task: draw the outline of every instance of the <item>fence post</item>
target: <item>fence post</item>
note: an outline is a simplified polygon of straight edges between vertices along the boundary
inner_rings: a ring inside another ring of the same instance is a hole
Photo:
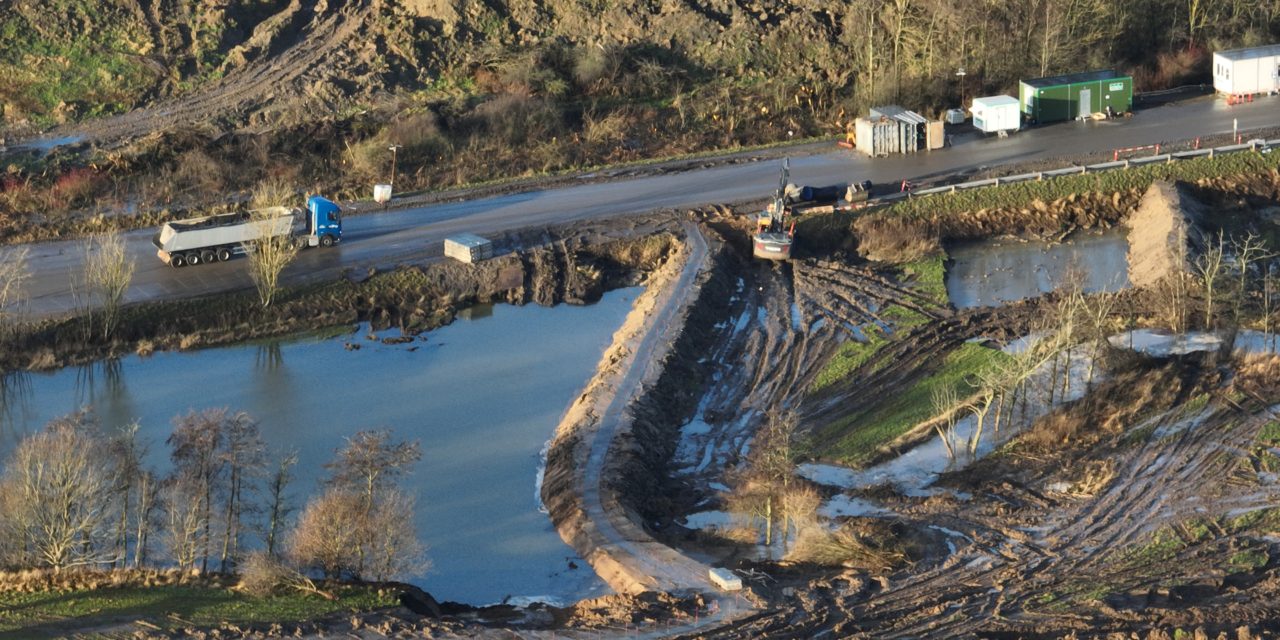
[[[1157,142],[1154,146],[1154,155],[1158,156],[1160,153],[1161,144]]]
[[[1127,169],[1130,167],[1130,159],[1126,159],[1124,162],[1124,168]]]
[[[1000,184],[1000,178],[998,177],[997,176],[994,180],[994,186],[999,186]]]
[[[1037,173],[1037,181],[1043,181],[1044,176],[1043,171]]]
[[[1209,150],[1208,157],[1213,159],[1214,155],[1215,148],[1210,148]]]
[[[1194,147],[1195,151],[1200,149],[1200,137],[1196,137],[1195,140]]]
[[[1118,161],[1119,151],[1119,149],[1117,149],[1113,151],[1113,161]]]

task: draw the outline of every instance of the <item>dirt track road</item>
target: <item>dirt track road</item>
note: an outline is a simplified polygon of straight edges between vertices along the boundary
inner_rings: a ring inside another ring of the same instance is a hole
[[[660,374],[663,358],[680,329],[681,312],[690,302],[696,278],[707,268],[708,248],[706,240],[696,225],[684,222],[690,252],[682,271],[661,296],[638,343],[628,356],[612,399],[599,419],[597,429],[592,439],[586,467],[583,473],[583,501],[586,518],[594,524],[597,537],[595,546],[636,574],[649,578],[653,587],[665,591],[692,589],[703,591],[715,590],[708,580],[709,566],[656,541],[628,519],[612,493],[602,487],[610,450],[620,433],[628,428],[633,418],[629,409],[647,382],[651,383]]]

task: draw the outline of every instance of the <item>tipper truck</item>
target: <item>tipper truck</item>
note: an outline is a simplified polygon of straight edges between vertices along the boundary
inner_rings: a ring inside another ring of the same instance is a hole
[[[246,212],[223,214],[166,223],[153,238],[160,259],[175,268],[228,260],[234,255],[246,251],[249,243],[264,237],[291,236],[305,246],[330,247],[339,242],[342,236],[341,211],[337,204],[320,196],[310,196],[304,218],[304,211],[282,207],[273,207],[259,211],[257,216]]]

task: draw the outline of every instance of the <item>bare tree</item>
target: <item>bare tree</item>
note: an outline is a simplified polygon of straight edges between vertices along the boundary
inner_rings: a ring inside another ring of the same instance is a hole
[[[146,564],[153,520],[159,499],[160,489],[159,481],[153,473],[144,469],[139,474],[137,485],[137,493],[138,505],[136,510],[134,542],[135,546],[133,565],[136,569]]]
[[[0,338],[7,331],[17,314],[16,309],[22,301],[24,283],[29,276],[27,266],[28,248],[8,248],[0,259]]]
[[[822,498],[814,487],[805,483],[797,486],[793,486],[781,496],[781,508],[784,518],[784,548],[789,549],[792,540],[797,538],[806,530],[817,525],[817,512],[822,503]]]
[[[135,497],[138,491],[140,478],[143,472],[142,461],[145,454],[145,448],[138,440],[137,435],[140,425],[136,421],[122,428],[110,439],[109,448],[115,485],[114,489],[116,506],[119,510],[116,517],[116,535],[117,561],[124,567],[128,560],[128,551],[132,520],[140,516],[132,511],[135,505]]]
[[[281,458],[267,483],[268,519],[265,540],[267,548],[267,553],[274,556],[277,552],[278,538],[283,521],[288,517],[292,510],[287,492],[288,486],[292,479],[292,470],[299,460],[296,452],[290,452]]]
[[[179,475],[168,479],[161,494],[165,508],[164,533],[165,541],[174,562],[181,568],[195,568],[197,561],[204,557],[207,561],[208,541],[208,509],[204,487],[200,486],[197,479],[191,476]]]
[[[1274,252],[1269,251],[1265,243],[1255,232],[1250,231],[1244,237],[1231,238],[1232,252],[1235,257],[1235,269],[1238,277],[1237,288],[1233,297],[1233,324],[1239,327],[1242,313],[1242,307],[1249,299],[1249,284],[1252,267],[1255,263],[1267,261],[1275,256]]]
[[[1276,288],[1276,278],[1277,270],[1274,261],[1268,261],[1265,267],[1263,277],[1263,306],[1262,310],[1264,339],[1271,337],[1272,349],[1275,352],[1275,341],[1272,332],[1272,318],[1275,312],[1274,303]]]
[[[297,195],[297,189],[289,182],[280,178],[266,178],[255,185],[250,196],[250,209],[263,209],[271,207],[279,207],[288,206]]]
[[[736,478],[735,487],[730,498],[731,508],[759,520],[764,526],[764,546],[773,549],[773,524],[782,514],[778,508],[778,500],[785,495],[795,473],[795,454],[791,447],[791,440],[795,433],[797,421],[794,413],[787,412],[779,413],[769,413],[768,418],[755,434],[746,463]]]
[[[250,498],[253,493],[252,488],[246,489],[253,479],[262,473],[265,466],[265,445],[260,436],[258,424],[247,413],[239,412],[227,419],[223,424],[224,440],[220,456],[225,466],[227,475],[226,498],[223,521],[222,545],[220,559],[220,570],[225,573],[230,569],[229,564],[234,562],[239,553],[242,515],[246,507],[247,493]]]
[[[954,430],[956,422],[956,412],[960,403],[956,389],[951,385],[941,385],[933,389],[931,399],[934,412],[940,418],[934,424],[935,430],[945,448],[949,460],[954,463],[956,459],[956,454],[954,440]]]
[[[269,306],[278,292],[280,277],[283,271],[294,259],[298,253],[300,246],[289,231],[292,224],[292,216],[288,211],[277,206],[250,211],[251,224],[255,227],[256,239],[250,241],[246,247],[250,274],[259,295],[259,300],[264,308]]]
[[[208,565],[212,503],[214,494],[222,479],[225,462],[220,454],[225,437],[224,430],[228,417],[226,409],[210,409],[198,413],[194,411],[174,419],[175,427],[167,441],[170,446],[176,484],[184,490],[198,493],[195,503],[199,505],[198,519],[201,531],[198,537],[200,543],[201,571],[207,571]],[[182,526],[191,524],[184,519]],[[171,530],[173,524],[172,513],[170,518]],[[171,512],[175,505],[169,504]]]
[[[335,460],[324,466],[331,471],[330,484],[356,491],[363,496],[366,504],[372,504],[377,492],[392,485],[399,476],[411,471],[412,465],[421,459],[421,448],[419,442],[392,442],[390,430],[368,430],[359,432],[347,439],[346,445],[337,451]]]
[[[100,307],[102,338],[107,339],[111,337],[119,321],[119,312],[125,295],[131,283],[136,263],[128,254],[123,236],[116,229],[92,235],[85,247],[85,284],[89,294]]]
[[[1226,269],[1225,259],[1226,253],[1226,240],[1220,231],[1215,242],[1209,242],[1195,263],[1195,268],[1202,290],[1204,309],[1204,330],[1213,331],[1215,324],[1215,303],[1220,293],[1218,289],[1219,279],[1223,276]]]
[[[413,498],[396,489],[388,489],[380,498],[365,525],[366,533],[361,537],[368,550],[362,576],[378,581],[388,580],[425,573],[429,566],[425,553],[425,547],[418,538],[413,520],[416,510]]]
[[[309,503],[300,519],[291,547],[294,557],[329,573],[339,571],[356,577],[380,575],[404,564],[421,564],[422,551],[412,527],[411,507],[396,490],[396,479],[409,472],[422,455],[418,442],[393,442],[389,431],[361,431],[349,439],[344,447],[336,452],[335,460],[325,465],[332,472],[323,501]],[[355,537],[348,540],[350,546],[342,553],[355,555],[353,564],[346,555],[335,556],[322,540],[313,540],[317,536],[327,536],[333,522],[343,522]],[[353,498],[356,502],[354,514],[350,503]],[[388,559],[395,554],[399,559]]]
[[[0,484],[0,492],[5,494],[6,512],[0,515],[8,523],[7,527],[16,530],[33,556],[30,560],[58,571],[71,567],[111,563],[116,557],[111,524],[113,484],[108,468],[102,464],[99,456],[104,444],[96,425],[86,413],[80,413],[50,422],[44,429],[23,439],[11,456]]]
[[[304,508],[288,542],[289,556],[301,566],[319,570],[327,577],[358,576],[360,572],[362,539],[366,536],[365,524],[369,522],[363,497],[358,493],[339,487],[330,487],[318,496],[311,499]]]
[[[1092,345],[1086,379],[1086,389],[1091,388],[1099,354],[1110,348],[1109,338],[1112,328],[1110,317],[1117,304],[1118,296],[1110,293],[1100,293],[1092,296],[1082,297],[1080,303],[1080,310],[1085,321],[1085,327],[1087,335]]]

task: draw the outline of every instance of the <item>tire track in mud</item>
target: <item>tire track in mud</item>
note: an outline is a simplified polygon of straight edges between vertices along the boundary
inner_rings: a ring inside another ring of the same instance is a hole
[[[878,589],[859,578],[836,579],[827,585],[849,584],[851,593],[833,594],[816,588],[799,603],[704,635],[710,638],[785,637],[815,637],[823,631],[841,637],[860,635],[885,638],[1060,635],[1069,631],[1097,633],[1135,628],[1134,624],[1161,624],[1168,609],[1118,611],[1105,606],[1051,612],[1040,605],[1042,597],[1093,580],[1103,584],[1128,577],[1129,568],[1117,560],[1155,529],[1197,517],[1218,515],[1232,508],[1253,508],[1280,499],[1280,488],[1273,486],[1260,493],[1257,486],[1237,486],[1224,482],[1269,416],[1221,406],[1191,417],[1191,422],[1175,432],[1155,435],[1117,461],[1117,472],[1104,491],[1084,500],[1049,501],[1030,496],[1040,516],[1031,529],[1049,534],[1026,534],[1000,522],[1021,515],[979,510],[969,516],[977,526],[969,530],[973,540],[936,567],[909,570],[891,577],[891,588]],[[1233,625],[1232,620],[1267,620],[1277,607],[1265,596],[1232,596],[1232,589],[1217,592],[1239,610],[1220,624]],[[1159,415],[1129,429],[1152,425],[1159,429],[1186,423],[1189,416],[1173,413]],[[1187,562],[1192,572],[1205,562],[1198,547],[1191,545],[1170,562]],[[1190,626],[1214,619],[1212,599],[1185,616]]]
[[[380,6],[380,0],[362,0],[334,8],[324,1],[314,5],[295,1],[283,10],[294,14],[305,11],[312,15],[287,43],[276,42],[276,33],[264,47],[265,56],[190,94],[167,99],[154,105],[133,110],[123,114],[69,126],[53,135],[74,135],[109,149],[156,131],[224,119],[232,115],[243,116],[278,99],[303,97],[306,89],[296,84],[307,74],[326,73],[333,54],[339,53],[365,30],[370,19]],[[283,22],[288,22],[297,16],[291,14]]]

